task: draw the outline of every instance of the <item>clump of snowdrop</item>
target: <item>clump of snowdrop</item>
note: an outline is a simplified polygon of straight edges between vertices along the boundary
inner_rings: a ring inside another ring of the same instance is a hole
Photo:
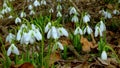
[[[114,11],[113,9],[113,14],[115,15],[119,15],[120,14],[119,10],[115,9]]]
[[[107,60],[107,55],[106,51],[102,51],[101,58],[103,60]]]
[[[17,47],[16,48],[15,44],[10,44],[12,45],[8,48],[7,52],[7,56],[10,56],[11,53],[13,53],[17,55],[19,55],[19,51]]]
[[[83,32],[81,28],[79,27],[77,27],[74,32],[74,35],[81,34],[79,35],[83,35]]]
[[[33,7],[37,7],[40,6],[40,2],[37,0],[35,0],[33,4],[35,6]]]
[[[77,15],[78,15],[78,14],[75,8],[74,7],[70,7],[70,9],[69,14],[72,15],[73,14],[71,21],[72,22],[76,22],[74,23],[79,22],[79,19]]]
[[[96,38],[99,34],[101,38],[103,36],[103,32],[106,31],[106,27],[104,23],[102,22],[104,21],[100,21],[99,26],[98,23],[95,27],[95,34],[94,34]]]
[[[90,15],[89,14],[85,14],[85,16],[83,18],[83,22],[86,23],[90,21]]]
[[[98,13],[102,13],[103,16],[107,19],[108,17],[108,19],[112,18],[112,16],[110,12],[103,10],[102,10]]]
[[[6,42],[12,43],[13,40],[15,40],[15,35],[11,33],[9,33],[9,34],[6,38]]]
[[[64,36],[68,37],[68,33],[66,29],[62,27],[60,27],[56,28],[56,27],[51,25],[51,21],[50,23],[49,21],[45,28],[45,34],[46,32],[47,34],[47,39],[54,38],[52,39],[57,39],[61,37],[59,36]],[[47,32],[48,32],[49,33],[47,33]]]
[[[42,40],[42,36],[41,33],[37,27],[33,24],[31,24],[31,28],[33,29],[28,28],[25,24],[23,24],[20,29],[20,31],[19,29],[17,35],[16,39],[19,41],[20,41],[21,44],[26,44],[26,45],[30,43],[31,44],[32,44],[37,40],[38,41]],[[26,30],[27,29],[27,31],[23,31]]]
[[[93,31],[90,26],[87,25],[84,30],[84,35],[86,33],[91,34]]]
[[[15,24],[20,23],[21,23],[21,19],[18,17],[16,17],[15,22]]]
[[[12,10],[11,7],[8,6],[6,2],[4,2],[3,5],[3,10],[2,8],[1,13],[4,15],[6,13],[12,12],[10,11]]]

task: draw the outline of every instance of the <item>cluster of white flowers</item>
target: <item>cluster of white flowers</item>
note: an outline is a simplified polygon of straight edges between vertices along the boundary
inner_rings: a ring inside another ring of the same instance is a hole
[[[73,13],[73,16],[71,20],[71,22],[75,22],[75,23],[79,21],[79,19],[77,15],[78,15],[78,14],[75,8],[74,7],[70,7],[70,9],[69,14],[72,15]]]
[[[113,14],[115,15],[119,15],[120,14],[119,10],[115,9],[114,11],[113,9]]]
[[[112,18],[112,16],[110,12],[104,10],[102,10],[98,12],[101,13],[102,13],[103,16],[107,19],[108,17],[108,19]]]
[[[95,27],[95,34],[94,34],[96,38],[100,33],[100,36],[103,36],[103,32],[106,31],[106,27],[104,23],[102,22],[104,21],[100,21],[99,27],[97,24]]]
[[[47,33],[47,37],[49,39],[49,38],[57,39],[60,38],[60,36],[65,36],[68,37],[68,33],[66,29],[62,27],[56,28],[56,27],[51,25],[51,22],[48,22],[48,24],[46,25],[46,27],[45,27],[45,33]],[[48,33],[47,32],[48,32]]]
[[[33,29],[29,29],[25,24],[22,24],[22,25],[17,34],[16,40],[17,38],[18,42],[19,40],[21,44],[26,44],[26,45],[30,43],[31,44],[32,44],[37,40],[38,41],[42,40],[42,36],[38,28],[35,28],[37,27],[33,24],[31,24],[31,28]]]
[[[3,4],[3,9],[1,10],[1,14],[5,15],[3,14],[11,12],[12,8],[11,10],[11,7],[8,6],[5,0]]]

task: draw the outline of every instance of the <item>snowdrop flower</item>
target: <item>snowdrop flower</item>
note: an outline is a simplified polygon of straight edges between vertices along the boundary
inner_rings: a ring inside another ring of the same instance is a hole
[[[46,1],[45,0],[41,0],[41,5],[44,4],[42,5],[46,5]]]
[[[31,24],[32,30],[35,30],[36,28],[37,27],[33,24]]]
[[[61,11],[62,10],[62,6],[61,5],[57,5],[57,9],[56,7],[57,11]]]
[[[20,15],[21,18],[26,17],[26,13],[22,11]]]
[[[87,31],[88,34],[91,34],[93,32],[91,28],[89,26],[85,26],[87,27],[84,29],[84,35]]]
[[[49,13],[53,13],[55,11],[51,8],[49,11]]]
[[[15,20],[15,24],[20,23],[21,23],[21,20],[18,16]]]
[[[51,26],[53,27],[48,31],[47,38],[49,39],[51,37],[54,39],[58,39],[59,38],[57,28],[56,30],[55,26]]]
[[[37,7],[41,5],[40,4],[38,0],[35,0],[33,4],[36,8]]]
[[[71,22],[76,22],[74,23],[78,22],[78,17],[75,15],[74,15],[71,20]]]
[[[45,33],[47,33],[51,27],[51,22],[48,22],[48,23],[45,28]]]
[[[7,52],[7,56],[10,56],[11,53],[13,53],[17,55],[19,55],[19,51],[17,47],[13,44],[10,44],[12,45],[8,48]]]
[[[70,13],[69,11],[70,16],[72,14],[77,14],[77,12],[75,8],[74,7],[70,7]]]
[[[7,3],[5,1],[3,4],[3,7],[8,7]]]
[[[83,17],[83,22],[86,23],[90,21],[90,15],[88,14]]]
[[[114,15],[120,14],[120,12],[119,11],[115,9],[113,12]]]
[[[19,30],[17,34],[16,40],[19,41],[20,41],[22,34],[21,36],[22,30]]]
[[[62,15],[60,11],[58,11],[57,16],[58,17],[62,17]]]
[[[58,32],[59,36],[64,36],[68,37],[68,33],[66,29],[62,27],[60,27],[59,29],[58,27]]]
[[[31,6],[30,4],[28,7],[29,10],[32,10],[33,8],[32,4]]]
[[[15,35],[11,33],[9,33],[9,34],[6,38],[6,42],[7,42],[11,43],[13,39],[14,40],[15,39]]]
[[[30,35],[27,33],[23,32],[23,34],[20,41],[21,44],[25,44],[28,45],[30,40]]]
[[[6,10],[4,9],[2,9],[1,14],[3,14],[3,16],[6,12]]]
[[[57,42],[57,44],[61,50],[65,50],[64,49],[63,45],[59,42]]]
[[[29,13],[29,15],[34,15],[35,13],[32,9]]]
[[[36,35],[38,35],[38,33],[35,34],[33,30],[29,30],[28,34],[29,38],[29,43],[32,44],[36,41],[35,40],[34,34],[37,36],[35,37],[40,37]],[[36,30],[35,30],[36,32],[38,31]],[[40,38],[35,38],[38,39]]]
[[[102,51],[101,58],[103,60],[107,60],[107,55],[106,51]]]
[[[0,15],[0,19],[3,19],[3,15],[1,13]]]
[[[102,14],[104,17],[109,19],[113,17],[112,16],[111,13],[103,10],[102,10],[98,13],[102,13]]]
[[[102,22],[104,21],[100,21],[100,29],[102,32],[106,30],[106,27],[104,23]]]
[[[6,13],[7,13],[11,11],[11,8],[10,7],[6,7],[5,11],[6,9]]]
[[[10,19],[14,17],[12,16],[11,14],[8,18]]]
[[[104,36],[102,34],[102,32],[98,26],[95,26],[95,37],[97,37],[100,33],[100,36]]]
[[[42,36],[39,30],[40,29],[35,29],[34,31],[34,35],[35,37],[38,41],[41,40],[42,40]]]
[[[74,35],[81,34],[79,35],[83,35],[82,29],[79,28],[81,27],[77,27],[74,32]]]

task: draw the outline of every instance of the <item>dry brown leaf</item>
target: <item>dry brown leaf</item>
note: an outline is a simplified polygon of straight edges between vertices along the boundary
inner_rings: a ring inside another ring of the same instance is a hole
[[[23,64],[19,67],[17,68],[36,68],[33,66],[34,65],[28,62],[27,62]]]
[[[84,52],[90,52],[92,50],[90,49],[94,47],[94,46],[91,41],[90,43],[86,38],[82,37],[81,38],[80,42],[83,44],[82,49]]]
[[[50,59],[49,66],[50,66],[56,62],[60,60],[61,56],[60,58],[60,53],[56,52],[55,52],[50,55]]]

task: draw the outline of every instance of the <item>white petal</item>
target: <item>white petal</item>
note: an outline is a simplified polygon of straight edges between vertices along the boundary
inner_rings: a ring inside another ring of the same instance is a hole
[[[58,45],[61,50],[64,50],[63,45],[59,42],[57,42]]]
[[[95,28],[95,37],[99,36],[98,35],[99,30],[98,32],[99,28],[97,25]]]
[[[40,6],[40,4],[38,0],[35,0],[33,4],[35,7]]]
[[[83,22],[86,23],[90,21],[90,16],[89,15],[85,15],[83,18]]]
[[[45,28],[45,33],[47,33],[51,26],[51,22],[48,22],[48,23]]]
[[[49,39],[50,38],[52,33],[50,32],[53,30],[50,29],[47,34],[47,39]]]
[[[92,33],[92,29],[88,26],[87,27],[87,33],[90,34]]]
[[[103,60],[107,60],[107,55],[106,51],[103,51],[101,55],[101,59]]]
[[[53,26],[52,26],[51,30],[52,28],[51,34],[52,32],[52,38],[57,39],[58,37],[57,29]]]
[[[42,40],[42,36],[39,30],[40,29],[36,29],[34,33],[36,34],[34,34],[36,39],[39,41],[40,40]]]
[[[102,22],[104,21],[100,21],[100,29],[102,32],[106,30],[106,27],[104,23]]]
[[[28,7],[29,10],[32,10],[33,8],[32,4],[31,6],[30,4]]]
[[[17,47],[13,44],[11,44],[12,47],[11,48],[13,53],[17,55],[19,55],[19,51]],[[12,50],[12,48],[13,48],[13,49]]]
[[[19,30],[17,34],[16,40],[17,38],[18,42],[21,38],[21,30]]]
[[[79,33],[79,29],[81,28],[77,27],[74,32],[74,35],[77,35]]]
[[[12,50],[11,46],[10,46],[7,51],[7,56],[11,56],[10,55],[12,51]]]

